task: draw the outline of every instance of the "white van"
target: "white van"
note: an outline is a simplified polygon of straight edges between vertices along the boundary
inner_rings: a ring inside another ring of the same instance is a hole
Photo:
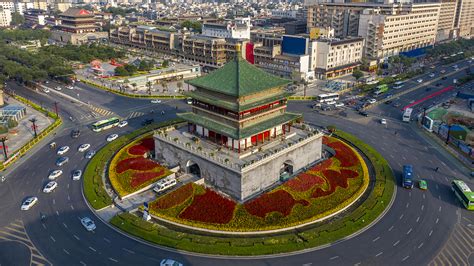
[[[165,179],[158,181],[155,186],[153,190],[157,193],[163,192],[164,191],[175,186],[177,183],[176,179],[174,178],[165,178]]]
[[[334,101],[329,101],[325,103],[328,105],[334,105],[338,102]]]
[[[336,102],[335,107],[343,107],[344,105],[344,103],[340,102],[338,103],[337,104]]]

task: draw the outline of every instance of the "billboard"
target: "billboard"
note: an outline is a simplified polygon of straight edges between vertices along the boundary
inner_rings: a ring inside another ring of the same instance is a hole
[[[282,46],[282,53],[287,54],[298,55],[302,55],[307,54],[308,42],[308,41],[305,37],[295,36],[291,36],[285,35],[284,37],[283,35]]]

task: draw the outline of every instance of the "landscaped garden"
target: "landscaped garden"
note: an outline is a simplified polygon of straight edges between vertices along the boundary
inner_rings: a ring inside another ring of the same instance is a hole
[[[152,134],[147,134],[124,147],[115,155],[111,162],[109,169],[109,179],[114,189],[119,196],[123,197],[129,194],[137,191],[172,173],[169,170],[155,161],[149,158],[154,148],[154,140]]]
[[[325,217],[347,206],[360,196],[367,187],[368,183],[368,170],[361,156],[351,147],[338,139],[325,136],[323,142],[336,151],[334,156],[314,166],[282,185],[243,204],[237,203],[208,188],[194,184],[187,184],[172,192],[160,197],[150,204],[150,211],[153,215],[176,222],[192,226],[218,230],[233,231],[256,231],[277,229],[301,224]]]

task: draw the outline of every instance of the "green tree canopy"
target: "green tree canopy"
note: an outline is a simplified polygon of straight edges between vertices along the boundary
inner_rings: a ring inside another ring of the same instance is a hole
[[[23,24],[25,22],[25,18],[19,13],[17,12],[15,12],[11,14],[11,25],[13,26],[17,26]]]

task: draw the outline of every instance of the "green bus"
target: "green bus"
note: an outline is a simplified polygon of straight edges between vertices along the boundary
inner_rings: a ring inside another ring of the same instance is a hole
[[[452,190],[459,200],[462,202],[466,209],[470,210],[474,210],[474,191],[473,193],[469,187],[468,187],[466,183],[461,180],[453,180],[451,184],[452,186]]]
[[[93,131],[96,132],[97,132],[108,129],[113,127],[118,126],[119,122],[120,122],[119,118],[115,117],[112,117],[112,118],[101,120],[91,125]]]
[[[376,91],[374,93],[375,96],[377,96],[388,91],[389,89],[388,85],[387,84],[383,84],[381,85],[380,85],[376,87]]]

